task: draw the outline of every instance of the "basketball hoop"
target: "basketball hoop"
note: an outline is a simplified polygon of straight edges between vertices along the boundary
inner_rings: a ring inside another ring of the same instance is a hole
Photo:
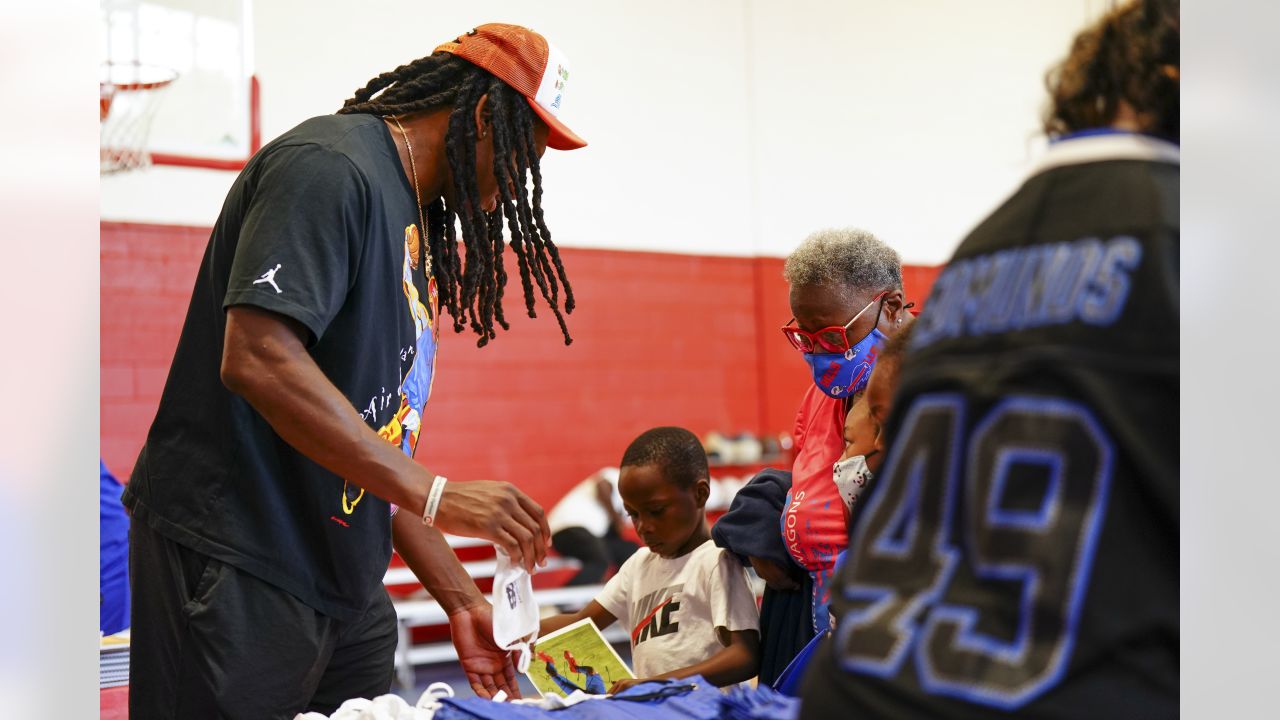
[[[167,88],[178,76],[177,72],[169,68],[139,63],[104,63],[101,68],[100,91],[100,113],[101,127],[100,174],[107,174],[144,167],[150,164],[150,156],[146,148],[152,121]]]

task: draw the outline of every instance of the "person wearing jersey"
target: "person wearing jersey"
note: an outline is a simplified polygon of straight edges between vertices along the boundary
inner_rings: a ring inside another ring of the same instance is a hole
[[[900,258],[895,251],[870,233],[856,228],[818,231],[806,238],[784,263],[784,276],[789,285],[789,300],[793,318],[781,329],[789,342],[803,356],[813,380],[800,404],[794,431],[794,454],[791,484],[777,527],[791,560],[810,577],[804,586],[811,588],[810,627],[803,637],[795,638],[797,649],[828,628],[829,581],[839,552],[847,545],[848,530],[839,492],[833,480],[833,467],[845,450],[844,427],[847,413],[867,384],[881,344],[911,318],[902,288]],[[763,559],[752,559],[753,566],[765,565],[763,575],[782,576]]]
[[[887,456],[881,474],[853,520],[848,559],[836,578],[832,604],[837,624],[830,643],[820,648],[804,679],[801,717],[1083,718],[1176,717],[1179,713],[1179,427],[1179,49],[1178,2],[1151,0],[1118,6],[1077,36],[1065,61],[1048,74],[1051,102],[1044,127],[1052,143],[1019,190],[969,234],[942,273],[913,331],[888,426]]]

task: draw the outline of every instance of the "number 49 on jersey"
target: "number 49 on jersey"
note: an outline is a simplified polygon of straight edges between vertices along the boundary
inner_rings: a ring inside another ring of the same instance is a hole
[[[846,608],[836,632],[836,650],[846,671],[895,678],[910,658],[920,686],[927,692],[1006,709],[1018,708],[1056,685],[1068,667],[1076,637],[1077,625],[1106,508],[1112,472],[1113,445],[1087,407],[1065,399],[1018,395],[997,400],[966,435],[966,400],[955,394],[925,394],[914,398],[887,459],[886,472],[854,531],[841,590]]]

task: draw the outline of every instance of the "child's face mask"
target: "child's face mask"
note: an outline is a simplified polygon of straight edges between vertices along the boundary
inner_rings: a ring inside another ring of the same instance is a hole
[[[836,462],[833,466],[834,481],[844,504],[846,511],[851,511],[859,496],[874,477],[867,465],[865,456],[858,455]]]
[[[494,641],[501,649],[520,650],[516,669],[522,673],[526,672],[530,658],[530,645],[536,638],[539,627],[539,612],[533,593],[530,575],[523,567],[513,564],[507,554],[499,548],[496,553],[496,571],[494,577],[492,602],[493,630]]]

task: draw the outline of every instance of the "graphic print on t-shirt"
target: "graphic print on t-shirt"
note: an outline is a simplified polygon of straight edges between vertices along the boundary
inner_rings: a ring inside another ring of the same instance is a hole
[[[423,303],[413,279],[413,272],[418,267],[420,239],[418,228],[411,224],[405,228],[404,245],[404,259],[402,265],[402,287],[415,328],[415,345],[409,369],[402,380],[399,392],[401,405],[389,421],[377,431],[380,436],[412,457],[415,451],[420,431],[421,413],[431,393],[438,336],[438,290],[434,276],[428,277],[428,298],[430,309]],[[354,499],[348,498],[347,487],[348,483],[344,483],[342,502],[344,512],[350,516],[364,495],[363,487]]]
[[[673,615],[680,610],[679,594],[683,588],[683,582],[663,588],[641,598],[634,607],[632,617],[642,618],[631,631],[632,648],[649,639],[679,632],[679,622]]]

